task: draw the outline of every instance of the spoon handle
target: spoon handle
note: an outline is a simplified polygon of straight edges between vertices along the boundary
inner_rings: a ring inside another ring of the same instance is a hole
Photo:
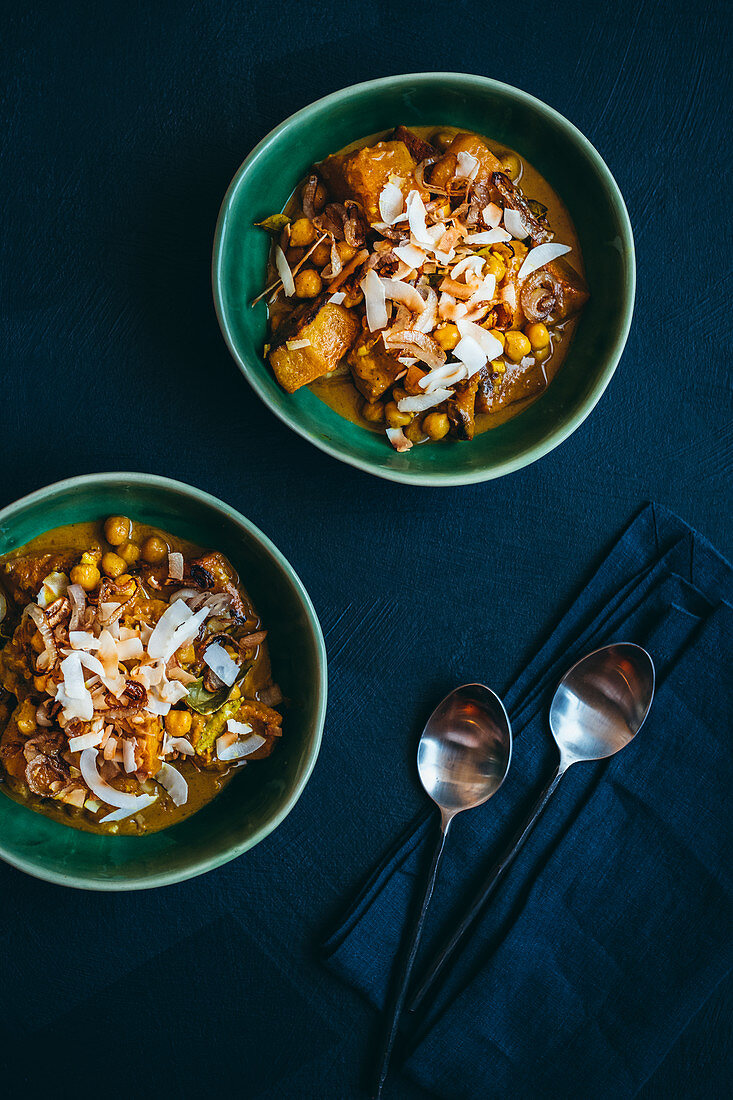
[[[375,1083],[374,1098],[380,1099],[388,1073],[390,1061],[400,1018],[405,1002],[409,980],[414,964],[428,909],[433,893],[439,867],[452,817],[442,814],[440,834],[434,853],[418,915],[415,920],[404,948],[401,964],[393,979],[393,991],[386,1016],[386,1025],[383,1038],[381,1060]]]
[[[468,910],[448,941],[431,962],[409,1006],[409,1012],[415,1012],[441,975],[463,941],[471,927],[502,879],[503,875],[523,846],[558,785],[566,768],[561,763],[537,799],[525,822],[514,835],[508,847],[492,867],[484,883]]]

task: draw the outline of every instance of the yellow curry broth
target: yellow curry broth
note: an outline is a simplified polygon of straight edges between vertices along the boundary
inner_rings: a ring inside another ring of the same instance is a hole
[[[36,630],[27,618],[20,620],[24,605],[34,600],[45,576],[56,570],[67,573],[86,550],[115,551],[106,543],[102,521],[67,525],[52,530],[0,558],[0,591],[7,595],[8,612],[0,630],[0,747],[21,746],[29,736],[20,733],[17,722],[24,712],[34,714],[40,700],[29,663],[29,640]],[[0,758],[0,787],[9,798],[68,826],[100,834],[137,835],[155,832],[186,819],[210,802],[232,778],[237,767],[218,762],[209,752],[193,758],[180,757],[173,762],[188,783],[188,801],[178,808],[164,789],[150,779],[141,782],[122,774],[112,782],[118,789],[157,794],[157,801],[133,817],[105,824],[95,821],[88,811],[32,792],[16,769],[4,767]],[[162,581],[168,573],[167,560],[158,566],[141,561],[130,567],[130,573],[141,577],[145,591],[132,602],[120,622],[125,625],[157,621],[166,605],[146,581],[150,575]],[[273,687],[267,643],[257,645],[252,664],[229,698],[238,697],[238,706],[254,701],[259,711],[268,711],[259,701],[260,693]],[[152,535],[163,539],[171,552],[180,552],[186,561],[200,557],[207,552],[195,544],[148,525],[134,523],[134,538],[140,545]],[[256,633],[263,626],[233,567],[223,559],[244,606],[248,633]],[[14,564],[24,579],[23,592],[10,579],[4,566]],[[191,739],[204,727],[210,716],[192,715]],[[273,741],[269,740],[246,760],[256,760],[270,753]],[[102,818],[114,808],[104,805],[95,815]]]

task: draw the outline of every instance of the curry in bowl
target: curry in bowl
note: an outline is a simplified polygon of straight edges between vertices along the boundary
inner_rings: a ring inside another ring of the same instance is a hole
[[[589,297],[576,232],[560,199],[538,173],[510,149],[491,149],[483,136],[454,129],[399,127],[391,134],[358,142],[321,162],[298,189],[284,211],[259,223],[273,238],[266,291],[271,332],[265,350],[278,382],[289,394],[307,385],[325,402],[346,418],[383,433],[397,451],[408,451],[416,444],[448,438],[466,440],[518,413],[546,389],[565,356],[577,317]]]
[[[68,825],[93,832],[139,835],[160,830],[189,816],[213,799],[240,767],[270,755],[282,734],[281,692],[272,680],[265,630],[236,572],[222,553],[203,549],[123,516],[111,516],[103,523],[85,523],[56,528],[0,559],[0,785],[11,798]]]

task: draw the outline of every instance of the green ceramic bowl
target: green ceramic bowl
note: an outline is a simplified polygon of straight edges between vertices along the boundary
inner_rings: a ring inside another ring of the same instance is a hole
[[[391,480],[424,485],[452,485],[489,480],[525,466],[553,449],[577,428],[598,402],[619,361],[631,323],[636,280],[632,231],[622,196],[604,161],[584,136],[556,111],[522,91],[490,79],[466,74],[424,73],[379,79],[341,90],[297,112],[269,134],[245,159],[225,196],[216,230],[213,259],[213,292],[220,325],[233,356],[252,387],[279,418],[324,451],[359,468]],[[248,303],[262,291],[268,248],[267,237],[252,224],[281,209],[311,165],[359,137],[399,125],[451,125],[474,130],[514,148],[537,168],[564,200],[575,223],[581,243],[591,295],[562,368],[544,395],[516,418],[468,443],[450,442],[413,448],[408,454],[396,454],[381,435],[342,419],[305,389],[289,397],[279,387],[261,354],[266,337],[266,308],[263,302],[252,310]]]
[[[38,878],[76,888],[115,891],[157,887],[191,878],[239,856],[263,839],[285,818],[301,794],[315,764],[321,740],[327,697],[326,653],[319,623],[305,588],[285,558],[259,530],[236,511],[210,495],[179,482],[140,473],[110,473],[73,478],[42,489],[0,511],[0,554],[4,554],[52,527],[122,513],[211,548],[222,550],[237,568],[266,626],[274,674],[288,700],[284,739],[270,757],[241,772],[214,801],[183,822],[146,838],[98,836],[61,825],[10,800],[0,791],[0,858]]]

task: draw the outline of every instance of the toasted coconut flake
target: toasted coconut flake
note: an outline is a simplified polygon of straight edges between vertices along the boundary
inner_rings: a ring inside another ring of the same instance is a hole
[[[120,662],[123,662],[143,657],[144,649],[142,641],[140,637],[135,637],[120,641],[118,640],[116,644],[117,653],[117,657]]]
[[[431,252],[434,248],[435,239],[430,233],[426,224],[427,211],[424,203],[418,191],[412,189],[407,196],[406,207],[410,231],[418,245],[427,247]]]
[[[154,628],[147,645],[149,655],[154,658],[162,658],[165,662],[181,647],[190,643],[195,639],[203,622],[210,613],[210,608],[206,606],[194,614],[183,600],[176,600],[165,611]]]
[[[403,348],[412,356],[422,361],[432,368],[444,364],[446,357],[446,353],[433,337],[416,328],[399,330],[393,329],[383,335],[385,345],[388,349]]]
[[[450,279],[457,280],[462,274],[466,281],[469,271],[477,276],[481,273],[486,262],[482,256],[470,255],[461,259],[450,271]]]
[[[297,350],[311,346],[311,341],[307,339],[303,338],[302,339],[290,340],[286,341],[286,349],[290,351]]]
[[[467,378],[467,368],[463,362],[450,362],[434,369],[419,380],[418,385],[427,393],[432,393],[441,388],[447,388]]]
[[[418,290],[425,303],[423,311],[415,320],[413,324],[413,329],[426,333],[430,333],[435,327],[437,322],[438,306],[438,296],[436,291],[428,285],[421,285]]]
[[[89,788],[98,799],[106,804],[133,812],[149,804],[149,796],[143,795],[134,795],[130,793],[117,790],[102,779],[98,772],[96,763],[98,752],[97,748],[87,748],[82,753],[80,759],[80,767],[83,778]]]
[[[570,246],[558,243],[545,243],[532,248],[527,254],[518,274],[518,279],[521,281],[534,272],[557,258],[571,251]]]
[[[518,240],[524,240],[528,235],[528,231],[523,218],[520,212],[507,206],[504,211],[504,224],[511,237]]]
[[[482,218],[485,224],[490,228],[497,228],[501,222],[504,210],[495,203],[491,202],[482,210]]]
[[[137,766],[135,759],[135,747],[134,742],[130,737],[122,741],[122,761],[126,773],[130,774],[136,771]]]
[[[411,270],[418,270],[427,259],[427,253],[423,250],[414,245],[408,243],[396,246],[393,250],[400,260]]]
[[[172,737],[168,739],[167,744],[168,748],[190,757],[196,753],[192,745],[188,739],[184,737]]]
[[[88,748],[96,748],[101,742],[104,735],[100,732],[91,732],[86,734],[80,735],[69,739],[69,748],[71,752],[80,752]]]
[[[235,738],[233,742],[227,743],[227,734],[217,739],[217,755],[220,760],[229,761],[241,759],[249,755],[265,744],[265,738],[252,732],[252,727],[245,723],[228,721],[229,731],[234,734]],[[240,741],[235,739],[245,734],[250,734]]]
[[[379,198],[379,209],[382,220],[388,226],[393,224],[403,215],[404,207],[404,198],[401,189],[396,183],[388,182],[382,189]]]
[[[402,412],[409,412],[418,413],[434,407],[453,395],[453,391],[449,389],[440,387],[436,387],[431,393],[426,393],[422,395],[408,396],[397,402],[398,409]]]
[[[472,180],[476,178],[479,166],[479,162],[477,158],[465,151],[462,151],[457,154],[457,163],[455,173],[455,178],[460,179],[466,178]]]
[[[328,300],[330,303],[337,304],[342,304],[345,299],[345,293],[342,291],[337,291],[330,296]]]
[[[46,609],[60,597],[66,593],[69,582],[68,577],[63,572],[51,572],[44,580],[37,597],[37,603],[42,609]]]
[[[489,361],[496,359],[502,354],[503,346],[500,341],[484,328],[468,320],[458,320],[457,326],[462,338],[471,338],[481,349]]]
[[[227,653],[221,644],[216,642],[208,645],[204,654],[204,662],[224,684],[230,687],[234,684],[240,672],[240,667]]]
[[[467,234],[464,238],[467,244],[484,246],[493,244],[509,242],[512,238],[510,233],[503,229],[499,228]]]
[[[384,283],[373,269],[370,269],[360,284],[365,300],[367,321],[370,331],[375,331],[387,327],[388,319],[385,297]]]
[[[184,777],[172,765],[164,763],[159,771],[154,778],[169,794],[172,800],[176,806],[182,806],[188,801],[188,785]]]
[[[156,797],[147,794],[139,796],[137,805],[131,808],[122,808],[111,813],[100,819],[100,823],[110,823],[123,820],[138,812],[143,810],[156,801]]]
[[[481,281],[474,291],[469,300],[469,306],[474,305],[479,302],[489,302],[493,299],[496,289],[496,279],[494,275],[489,272]]]
[[[295,292],[295,286],[293,276],[284,253],[279,245],[275,245],[275,262],[277,270],[283,285],[284,292],[287,297],[292,297]]]
[[[402,428],[386,428],[386,434],[390,443],[396,451],[403,453],[409,451],[413,445],[411,441],[407,439]]]
[[[465,364],[467,372],[467,377],[471,377],[484,366],[487,360],[486,354],[474,338],[468,335],[461,338],[454,350],[454,354]]]
[[[381,278],[380,281],[383,288],[385,297],[402,303],[414,313],[422,313],[425,308],[426,303],[416,288],[410,284],[396,280]]]
[[[168,555],[168,582],[182,581],[184,573],[184,563],[183,554],[179,552],[170,552]]]

